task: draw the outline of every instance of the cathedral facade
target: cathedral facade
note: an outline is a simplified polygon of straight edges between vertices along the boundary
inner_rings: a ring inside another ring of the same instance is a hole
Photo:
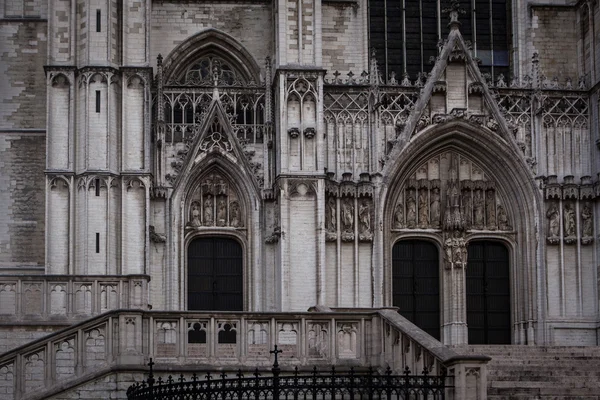
[[[600,13],[597,1],[536,3],[509,1],[278,0],[274,1],[5,1],[0,2],[0,69],[3,73],[0,108],[0,311],[9,320],[17,313],[25,321],[39,318],[20,297],[29,281],[40,294],[41,319],[73,309],[107,310],[139,288],[138,306],[155,310],[302,312],[314,306],[340,310],[397,307],[401,314],[444,344],[597,345],[600,326],[598,295],[598,118],[598,34]],[[97,282],[107,278],[139,280],[124,294],[123,284],[106,293]],[[58,280],[96,282],[78,286]]]

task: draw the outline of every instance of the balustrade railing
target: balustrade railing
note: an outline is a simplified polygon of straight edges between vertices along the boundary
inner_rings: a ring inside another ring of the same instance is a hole
[[[46,320],[58,321],[64,319],[71,321],[75,319],[81,320],[110,310],[121,309],[146,309],[148,284],[150,277],[146,275],[111,276],[107,275],[98,276],[56,275],[2,275],[0,279],[0,321],[6,322],[17,321],[33,321],[38,322]]]
[[[143,311],[139,310],[119,310],[106,313],[33,342],[0,356],[0,399],[46,398],[59,390],[68,390],[70,382],[81,382],[124,367],[140,372],[151,357],[155,360],[157,371],[174,371],[198,366],[232,372],[240,368],[251,370],[255,368],[268,369],[271,364],[270,351],[276,344],[282,352],[278,355],[281,365],[286,369],[311,367],[345,369],[365,369],[372,365],[382,373],[388,366],[393,375],[400,375],[407,368],[411,371],[427,371],[432,375],[443,375],[445,370],[456,379],[454,393],[459,393],[469,387],[479,387],[477,399],[485,398],[485,369],[486,357],[462,356],[433,339],[392,310],[354,310],[347,312],[266,313],[245,313],[224,312],[216,313]]]

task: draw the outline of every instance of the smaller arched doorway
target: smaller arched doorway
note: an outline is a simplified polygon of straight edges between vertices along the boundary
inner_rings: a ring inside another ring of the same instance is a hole
[[[510,278],[509,267],[509,252],[505,245],[499,242],[489,241],[473,241],[468,244],[468,260],[466,274],[466,291],[468,338],[469,344],[511,344]]]
[[[433,243],[421,240],[402,240],[395,244],[392,251],[392,295],[393,306],[397,307],[400,314],[435,338],[440,340],[440,315],[439,292],[439,266],[438,249]]]
[[[242,246],[234,239],[223,237],[203,237],[192,240],[188,247],[188,265],[187,278],[188,310],[243,311],[243,255]]]

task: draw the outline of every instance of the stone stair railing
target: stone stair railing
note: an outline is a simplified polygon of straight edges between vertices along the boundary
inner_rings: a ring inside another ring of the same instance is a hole
[[[0,355],[0,399],[41,399],[65,393],[107,375],[123,373],[118,380],[120,390],[140,377],[150,357],[154,359],[156,373],[207,370],[268,369],[272,363],[270,351],[276,343],[283,352],[278,356],[282,369],[309,368],[314,366],[359,367],[375,366],[382,370],[389,365],[395,373],[402,373],[406,367],[418,375],[426,366],[430,374],[440,374],[444,369],[455,376],[449,379],[455,386],[448,398],[465,399],[468,391],[476,399],[485,399],[485,393],[475,388],[486,388],[486,357],[474,356],[461,356],[441,344],[400,316],[393,310],[359,310],[344,312],[269,313],[231,312],[210,313],[127,310],[111,311]]]

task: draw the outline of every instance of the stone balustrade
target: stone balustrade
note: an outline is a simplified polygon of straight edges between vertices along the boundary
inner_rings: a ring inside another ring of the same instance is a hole
[[[406,367],[419,375],[425,366],[431,374],[440,374],[445,369],[455,374],[455,392],[461,393],[468,388],[485,388],[473,399],[485,399],[486,357],[471,356],[463,357],[433,339],[392,310],[359,310],[341,312],[271,313],[231,313],[166,312],[131,310],[120,310],[106,313],[26,345],[0,356],[0,399],[38,399],[68,392],[73,386],[95,381],[97,377],[112,374],[123,374],[116,381],[121,387],[140,378],[150,357],[155,360],[155,372],[174,373],[179,371],[255,369],[268,370],[273,361],[269,352],[276,343],[283,352],[278,357],[283,370],[295,367],[310,368],[315,365],[343,367],[359,367],[375,366],[382,370],[389,365],[395,373],[402,373]]]
[[[0,279],[0,319],[1,323],[14,322],[18,323],[27,322],[39,323],[41,321],[79,320],[111,310],[120,309],[147,309],[148,275],[109,276],[41,275],[2,275]]]

